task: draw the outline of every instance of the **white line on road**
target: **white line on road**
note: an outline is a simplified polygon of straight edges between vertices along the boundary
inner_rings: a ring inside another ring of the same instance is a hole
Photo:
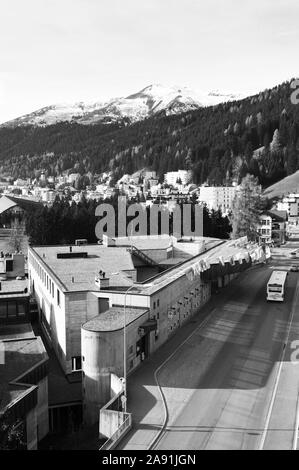
[[[160,371],[167,363],[181,348],[197,331],[204,327],[211,318],[211,317],[216,309],[215,307],[208,315],[196,328],[168,357],[165,360],[155,371],[154,374],[155,380],[161,396],[164,408],[164,420],[161,428],[150,444],[148,450],[152,449],[155,444],[165,429],[168,419],[168,410],[166,400],[161,386],[158,380],[157,376]]]
[[[283,346],[278,371],[276,376],[275,383],[266,419],[266,421],[261,440],[259,446],[258,450],[263,450],[267,434],[272,413],[276,396],[283,363],[288,342],[292,324],[295,311],[295,307],[297,300],[299,288],[299,280],[298,278],[294,298],[292,304],[291,316],[289,322],[287,334],[286,339]],[[295,431],[296,434],[296,428]]]
[[[292,450],[297,450],[298,440],[298,435],[299,417],[299,393],[297,397],[296,412],[295,430],[295,432],[294,433],[292,446]]]

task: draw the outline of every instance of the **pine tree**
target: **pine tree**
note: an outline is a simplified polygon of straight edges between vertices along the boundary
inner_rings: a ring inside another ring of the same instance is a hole
[[[272,153],[278,153],[281,151],[281,147],[280,134],[278,129],[277,128],[274,132],[273,136],[272,141],[270,144],[270,149]]]
[[[256,241],[258,236],[257,229],[259,222],[259,216],[261,208],[261,188],[256,178],[252,175],[248,175],[243,178],[238,192],[233,203],[232,213],[230,216],[230,220],[232,228],[231,238],[235,239],[240,237],[247,236],[249,241]]]
[[[289,175],[295,172],[297,168],[297,152],[294,144],[287,149],[287,174]]]

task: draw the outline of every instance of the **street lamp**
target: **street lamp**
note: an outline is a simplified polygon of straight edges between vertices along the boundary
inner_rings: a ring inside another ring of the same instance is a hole
[[[127,352],[126,343],[126,299],[127,295],[129,292],[134,286],[135,285],[131,285],[126,291],[125,293],[124,302],[124,325],[123,327],[124,331],[123,335],[124,339],[123,364],[124,374],[124,399],[123,404],[124,411],[126,414],[127,408],[127,364],[126,366],[127,359],[126,355],[127,357],[126,350]]]

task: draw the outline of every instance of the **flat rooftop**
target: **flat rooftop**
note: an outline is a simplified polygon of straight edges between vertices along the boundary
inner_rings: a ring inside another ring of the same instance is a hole
[[[96,245],[72,246],[72,253],[77,253],[88,252],[88,258],[57,258],[57,254],[64,253],[70,253],[69,246],[39,246],[31,248],[53,272],[62,283],[67,291],[83,291],[98,290],[95,284],[95,278],[102,269],[106,274],[106,278],[109,278],[110,286],[128,286],[132,285],[133,281],[125,271],[132,271],[135,269],[131,255],[125,247],[107,247]]]
[[[98,315],[84,324],[82,325],[85,330],[97,332],[106,331],[115,331],[124,328],[124,306],[113,306],[106,311]],[[127,326],[140,317],[147,313],[149,310],[145,308],[126,307],[126,326]]]
[[[28,283],[28,279],[19,280],[13,279],[8,279],[6,280],[2,280],[1,283],[0,298],[1,300],[1,295],[17,293],[24,292],[24,288],[28,288],[29,284]]]
[[[146,236],[123,237],[119,237],[113,238],[113,240],[117,246],[124,246],[129,247],[132,245],[141,250],[149,250],[166,249],[171,246],[172,237],[165,235],[160,236],[151,236],[150,238]]]
[[[182,240],[177,243],[176,247],[186,252],[186,258],[179,257],[165,260],[169,267],[166,271],[162,272],[143,282],[134,282],[130,272],[135,270],[131,255],[127,250],[127,246],[116,246],[94,245],[72,246],[72,253],[88,252],[88,258],[57,258],[58,253],[70,253],[69,246],[38,246],[31,249],[38,254],[42,262],[48,266],[64,286],[66,291],[100,291],[95,283],[95,278],[101,269],[109,280],[109,287],[103,290],[114,290],[125,291],[128,287],[135,285],[131,292],[149,295],[184,275],[185,270],[194,266],[201,260],[207,260],[211,263],[219,263],[219,256],[225,261],[236,255],[248,252],[248,249],[239,247],[237,241],[216,239],[214,238],[200,237],[194,241]],[[192,255],[192,250],[188,250],[186,245],[202,244],[203,240],[205,244],[205,251]],[[141,241],[144,247],[151,245],[151,236]],[[164,246],[166,239],[156,240],[156,246]],[[138,244],[133,236],[132,245],[137,246]],[[171,237],[167,237],[168,243]]]
[[[116,246],[124,246],[129,247],[132,245],[141,250],[165,250],[171,246],[182,247],[184,243],[195,245],[200,245],[204,242],[208,246],[215,244],[215,241],[219,241],[219,239],[208,237],[196,237],[190,241],[190,237],[183,237],[180,239],[176,239],[175,237],[167,235],[158,235],[156,236],[144,236],[122,237],[117,237],[111,239]]]
[[[13,340],[20,339],[30,339],[35,336],[34,334],[30,323],[16,323],[14,324],[0,324],[0,341],[4,340],[15,339]]]
[[[48,358],[45,348],[40,337],[35,336],[29,324],[19,324],[17,325],[0,325],[0,410],[5,408],[10,404],[28,393],[30,387],[20,383],[15,383],[16,379],[23,375],[41,361]]]
[[[156,276],[144,282],[142,288],[143,293],[150,295],[164,287],[168,284],[183,276],[185,272],[201,260],[207,260],[210,264],[219,262],[219,256],[225,261],[230,260],[233,256],[245,254],[249,251],[237,245],[237,240],[219,240],[215,243],[209,248],[206,244],[206,251],[203,252],[187,260],[179,265],[167,270]],[[136,285],[137,290],[141,289],[141,285]],[[130,292],[134,293],[134,288]]]

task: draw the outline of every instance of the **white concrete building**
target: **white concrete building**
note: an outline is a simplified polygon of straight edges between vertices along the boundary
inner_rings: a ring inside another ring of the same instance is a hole
[[[199,195],[198,200],[206,204],[209,210],[216,210],[221,209],[223,215],[228,214],[232,209],[233,201],[235,197],[238,190],[238,186],[201,186]]]
[[[248,249],[246,242],[230,241],[200,237],[191,241],[167,236],[143,237],[105,238],[103,245],[29,247],[28,268],[30,291],[36,297],[41,325],[66,375],[73,374],[83,368],[83,394],[85,421],[92,422],[96,421],[98,407],[110,399],[109,383],[111,373],[123,376],[123,306],[127,305],[127,372],[131,372],[166,341],[208,301],[214,285],[217,289],[227,284],[240,271],[251,265],[249,250],[255,250],[251,244]],[[88,362],[96,360],[95,368]],[[92,374],[96,370],[97,381]]]
[[[170,185],[175,186],[178,184],[182,184],[185,185],[189,183],[190,183],[192,176],[192,172],[189,170],[177,170],[179,171],[167,172],[164,176],[164,182]],[[180,183],[176,183],[179,179]]]
[[[258,230],[260,237],[260,243],[264,243],[268,244],[272,242],[272,218],[271,216],[266,214],[262,214],[260,217],[260,227],[259,225]]]

